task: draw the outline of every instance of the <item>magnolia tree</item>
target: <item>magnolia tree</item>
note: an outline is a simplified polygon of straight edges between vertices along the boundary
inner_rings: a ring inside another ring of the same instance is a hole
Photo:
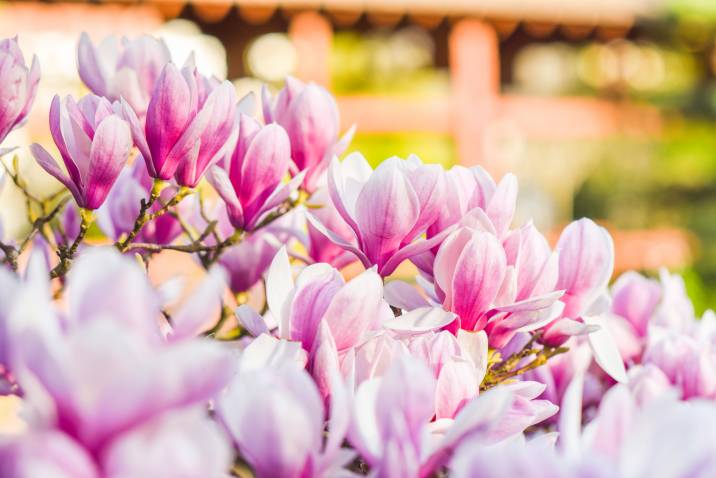
[[[10,146],[3,148],[5,177],[24,193],[30,229],[23,238],[0,236],[0,393],[19,397],[24,430],[0,438],[1,477],[134,478],[159,477],[324,477],[366,475],[381,477],[572,477],[715,476],[716,467],[716,317],[710,313],[697,321],[680,278],[663,272],[659,282],[629,271],[609,287],[615,251],[608,232],[587,218],[567,225],[553,249],[532,223],[513,224],[518,185],[512,174],[495,181],[484,169],[423,164],[417,157],[389,158],[373,169],[358,152],[341,159],[353,132],[341,135],[336,103],[325,89],[290,78],[274,98],[265,88],[260,101],[251,96],[238,100],[230,83],[201,75],[191,57],[181,68],[172,62],[164,42],[150,37],[94,44],[83,34],[78,44],[78,74],[91,92],[80,98],[53,98],[48,126],[58,154],[36,144],[29,147],[37,163],[64,186],[53,195],[38,195],[20,174]],[[28,66],[14,38],[0,42],[0,142],[28,116],[41,78],[36,59]],[[185,254],[207,273],[189,294],[178,281],[150,282],[147,271],[162,250]],[[395,280],[397,267],[411,262],[409,281]],[[106,239],[85,242],[88,231],[96,225]],[[359,272],[346,279],[339,270],[352,263]]]

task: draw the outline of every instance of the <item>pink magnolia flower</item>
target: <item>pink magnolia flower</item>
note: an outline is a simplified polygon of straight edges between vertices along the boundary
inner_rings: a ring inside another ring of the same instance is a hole
[[[647,334],[648,323],[655,311],[661,297],[661,288],[657,282],[646,278],[636,272],[630,271],[621,275],[614,284],[612,288],[612,304],[611,309],[612,313],[626,319],[639,336],[643,337]]]
[[[231,155],[227,155],[225,161],[211,169],[209,178],[212,184],[226,204],[227,211],[232,224],[237,228],[251,230],[270,212],[280,205],[298,185],[300,177],[285,186],[280,183],[287,171],[290,160],[290,143],[285,130],[277,124],[262,126],[255,120],[244,114],[240,114],[238,139]]]
[[[656,399],[660,399],[674,395],[675,389],[667,376],[656,366],[656,365],[650,364],[634,366],[628,370],[629,380],[628,385],[638,405],[642,406]]]
[[[404,261],[429,249],[440,242],[451,230],[447,230],[429,240],[418,239],[436,219],[443,205],[442,200],[445,194],[445,187],[440,167],[436,165],[424,165],[416,156],[404,161],[396,157],[390,158],[382,163],[373,171],[361,154],[355,153],[348,156],[342,163],[337,160],[332,161],[328,176],[330,195],[334,205],[343,219],[353,230],[356,245],[345,241],[309,213],[308,218],[316,229],[336,244],[357,256],[366,267],[376,266],[380,275],[384,277],[389,275]]]
[[[112,249],[98,249],[86,252],[78,259],[68,279],[67,312],[58,317],[50,310],[37,308],[43,304],[42,296],[34,298],[35,303],[25,305],[13,337],[19,344],[13,351],[13,365],[25,394],[26,403],[35,418],[33,428],[58,431],[69,437],[90,457],[102,476],[133,476],[132,470],[141,476],[159,466],[151,460],[145,461],[150,450],[153,457],[177,460],[176,469],[210,470],[225,469],[228,457],[219,432],[206,423],[204,407],[227,383],[232,373],[232,359],[223,348],[213,343],[189,339],[166,341],[161,333],[158,298],[138,265]],[[202,436],[219,449],[192,447],[193,464],[187,464],[185,450],[178,454],[178,444]],[[187,323],[186,312],[176,313],[175,330]],[[42,279],[49,294],[46,268]],[[202,303],[195,297],[193,303]]]
[[[50,129],[55,143],[62,158],[68,174],[63,173],[53,158],[40,144],[33,144],[30,148],[39,165],[64,185],[73,195],[79,207],[93,210],[99,208],[103,203],[128,159],[132,143],[130,129],[127,122],[114,113],[112,106],[107,99],[89,94],[77,101],[68,95],[62,102],[58,96],[54,97],[50,111]]]
[[[663,337],[655,339],[645,350],[642,363],[654,365],[659,368],[680,393],[682,399],[686,400],[699,397],[706,398],[716,398],[716,354],[711,345],[698,340],[686,334],[675,332],[667,332]]]
[[[660,301],[662,293],[661,287],[658,282],[644,277],[637,272],[629,271],[619,277],[612,287],[612,301],[609,318],[609,325],[615,336],[622,357],[628,362],[639,360],[647,341],[649,324],[653,319]]]
[[[660,304],[655,311],[651,323],[661,328],[676,331],[689,331],[694,325],[696,318],[694,307],[688,296],[684,280],[680,275],[670,274],[663,268],[660,272],[660,282],[662,291]]]
[[[40,67],[35,55],[29,69],[17,42],[17,37],[13,38],[0,40],[0,82],[3,86],[0,92],[0,143],[2,143],[10,132],[24,123],[31,108],[35,98],[40,77]]]
[[[224,156],[235,128],[236,95],[233,86],[227,80],[217,85],[199,74],[195,66],[188,64],[180,70],[172,63],[167,63],[156,82],[148,107],[145,127],[139,120],[136,114],[126,101],[122,101],[122,113],[130,124],[133,139],[146,163],[150,176],[157,179],[167,180],[175,176],[180,186],[195,187],[209,167]]]
[[[33,430],[26,434],[0,442],[0,468],[6,478],[21,478],[33,476],[52,476],[72,478],[116,478],[132,476],[183,477],[221,476],[230,465],[230,450],[222,431],[201,410],[194,408],[189,410],[169,413],[160,416],[125,432],[105,447],[99,457],[95,457],[76,439],[60,430],[52,429]]]
[[[527,413],[529,398],[518,402],[515,395],[506,389],[491,390],[468,402],[454,418],[440,420],[430,424],[435,412],[436,382],[431,373],[420,361],[405,355],[393,363],[384,376],[365,381],[359,386],[355,396],[354,418],[347,438],[371,468],[372,474],[377,477],[427,477],[437,472],[450,461],[455,451],[464,440],[478,436],[493,443],[518,434],[543,417]]]
[[[560,237],[557,246],[559,254],[559,276],[556,287],[565,291],[562,301],[565,305],[562,319],[551,324],[545,330],[544,341],[552,345],[564,343],[570,335],[588,332],[588,326],[579,320],[586,316],[595,315],[604,311],[604,304],[601,300],[606,293],[608,282],[613,272],[614,256],[613,242],[608,232],[587,218],[573,222],[567,226]]]
[[[431,238],[441,233],[445,230],[462,222],[470,215],[476,215],[485,228],[490,229],[501,241],[509,231],[515,211],[518,189],[517,181],[514,175],[508,173],[497,184],[484,169],[478,166],[469,169],[459,165],[443,172],[446,189],[449,193],[444,196],[444,207],[440,208],[437,220],[426,230],[426,237]],[[440,245],[436,244],[429,252],[425,252],[410,259],[426,277],[432,278],[435,255]],[[480,215],[476,209],[480,209]]]
[[[517,331],[535,330],[554,318],[562,311],[558,301],[562,291],[554,291],[555,275],[552,270],[550,249],[543,250],[541,241],[535,248],[530,243],[529,235],[539,235],[530,228],[518,231],[526,236],[524,243],[518,238],[513,242],[507,241],[511,257],[509,266],[505,248],[492,232],[464,227],[452,233],[445,239],[436,256],[434,266],[434,277],[437,296],[445,309],[455,313],[458,317],[451,330],[463,329],[470,331],[486,330],[492,347],[503,347]]]
[[[447,187],[450,194],[446,196],[446,204],[440,210],[437,221],[428,228],[428,237],[433,236],[452,225],[457,224],[467,213],[475,208],[483,209],[493,226],[499,238],[503,237],[508,230],[513,218],[516,206],[518,187],[517,181],[514,175],[508,173],[497,184],[484,169],[478,166],[469,169],[458,165],[445,172]]]
[[[618,381],[626,381],[626,374],[623,361],[608,322],[603,316],[608,309],[608,298],[607,285],[613,272],[614,256],[614,245],[609,233],[589,219],[580,219],[567,226],[560,237],[556,248],[559,254],[559,276],[556,287],[565,291],[564,296],[560,299],[565,305],[560,318],[553,321],[545,327],[543,335],[540,340],[546,345],[557,346],[565,343],[571,336],[586,335],[598,366]]]
[[[33,476],[42,476],[51,473],[55,476],[66,478],[100,478],[99,471],[90,454],[70,437],[60,431],[51,429],[35,431],[14,439],[6,439],[0,442],[0,468],[3,472],[3,476],[10,478],[19,478]]]
[[[293,165],[291,169],[292,175],[305,171],[303,186],[309,193],[315,191],[332,158],[343,153],[352,139],[354,128],[351,128],[339,141],[338,136],[340,125],[339,114],[335,101],[328,91],[314,83],[305,84],[294,78],[288,77],[284,88],[279,92],[275,105],[267,89],[263,89],[263,113],[266,124],[276,122],[287,131],[290,142]]]
[[[358,344],[367,331],[378,329],[383,320],[394,317],[382,297],[382,281],[374,269],[367,270],[346,283],[338,271],[326,264],[312,264],[302,270],[294,283],[286,251],[283,247],[274,259],[267,275],[267,300],[271,313],[278,322],[278,337],[299,342],[309,355],[309,368],[325,397],[330,393],[328,378],[340,368],[340,357]]]
[[[257,477],[271,477],[282,478],[301,477],[314,478],[334,476],[355,455],[352,451],[341,448],[350,420],[347,396],[340,383],[334,384],[329,414],[327,418],[323,401],[315,384],[307,373],[295,364],[283,363],[270,366],[264,365],[239,373],[217,402],[217,413],[243,458],[251,465]],[[324,431],[326,418],[329,422],[327,438]]]
[[[120,40],[114,36],[109,36],[96,46],[91,41],[86,33],[82,33],[79,42],[77,56],[79,77],[95,95],[106,97],[111,101],[126,100],[140,118],[144,118],[156,82],[164,66],[172,60],[169,51],[163,40],[147,35],[143,35],[131,40],[124,37]]]
[[[522,474],[539,477],[588,477],[592,478],[657,476],[672,478],[687,476],[711,476],[716,470],[714,455],[714,425],[716,421],[716,408],[711,402],[685,403],[673,400],[657,400],[639,408],[625,385],[617,385],[607,393],[595,418],[581,430],[581,407],[574,407],[578,412],[572,417],[569,426],[560,428],[560,442],[555,448],[554,438],[549,435],[538,436],[529,440],[513,440],[488,447],[478,439],[464,442],[450,465],[451,475],[460,478],[478,477],[495,478]]]
[[[437,420],[445,418],[454,418],[461,409],[473,398],[478,395],[480,386],[487,371],[488,353],[488,346],[487,337],[484,332],[473,332],[459,331],[457,337],[446,331],[436,333],[420,334],[409,341],[407,346],[412,355],[421,359],[432,371],[436,380],[435,397],[435,416]]]
[[[3,309],[0,312],[0,396],[13,393],[16,389],[14,378],[12,374],[11,357],[11,349],[12,345],[11,332],[11,309],[19,286],[18,281],[14,274],[8,269],[4,268],[0,268],[0,299],[4,305]]]

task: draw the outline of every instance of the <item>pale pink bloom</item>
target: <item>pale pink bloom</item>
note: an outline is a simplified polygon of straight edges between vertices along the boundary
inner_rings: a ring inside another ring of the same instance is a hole
[[[302,176],[298,176],[288,184],[282,184],[282,180],[288,169],[290,158],[290,144],[285,129],[274,123],[262,126],[257,121],[242,113],[239,117],[238,139],[231,146],[234,151],[210,171],[209,180],[226,204],[227,211],[232,224],[239,229],[252,230],[271,212],[284,202],[299,185]]]
[[[694,308],[692,303],[688,296],[683,278],[675,274],[671,274],[663,268],[660,272],[660,281],[662,290],[661,301],[655,312],[654,316],[651,322],[661,328],[677,331],[688,331],[693,325],[696,319]]]
[[[489,446],[478,439],[467,441],[458,451],[450,466],[451,475],[460,478],[497,478],[522,475],[544,478],[612,478],[635,478],[653,476],[676,478],[687,476],[707,477],[716,473],[715,446],[716,407],[710,402],[701,401],[687,404],[669,399],[656,400],[640,408],[625,386],[617,385],[607,393],[594,419],[581,430],[581,411],[575,414],[572,421],[573,429],[560,428],[560,445],[553,447],[553,436],[545,435],[527,441],[516,439]],[[580,405],[573,410],[582,410]]]
[[[108,36],[95,47],[86,33],[82,33],[79,42],[77,56],[79,76],[88,88],[96,95],[106,97],[111,101],[126,100],[140,118],[145,117],[152,92],[164,66],[171,61],[170,53],[164,41],[148,35],[143,35],[131,40],[124,37],[120,39],[114,36]]]
[[[643,363],[652,364],[659,368],[676,388],[680,391],[682,399],[686,400],[697,397],[716,398],[716,353],[710,344],[706,344],[686,334],[675,332],[668,332],[662,337],[657,339],[645,349]]]
[[[410,341],[408,347],[412,354],[422,359],[431,369],[436,379],[435,414],[436,419],[447,418],[453,418],[463,408],[465,404],[479,393],[479,387],[486,373],[488,347],[486,335],[482,332],[475,333],[463,332],[459,337],[464,341],[474,342],[474,347],[466,346],[464,351],[457,337],[446,331],[435,334],[424,334],[416,337]]]
[[[67,281],[67,309],[62,312],[50,309],[47,265],[34,260],[28,272],[27,283],[17,294],[19,305],[13,309],[13,340],[19,345],[12,349],[11,363],[18,382],[23,390],[31,428],[28,436],[20,438],[18,451],[10,459],[22,458],[25,442],[33,450],[36,430],[55,430],[72,439],[60,439],[69,449],[71,441],[84,451],[68,451],[68,462],[83,467],[81,455],[91,456],[100,476],[198,476],[207,471],[226,469],[228,457],[222,437],[212,424],[206,422],[204,407],[228,382],[233,370],[231,357],[219,344],[189,339],[187,325],[195,322],[196,311],[185,307],[175,314],[172,341],[164,339],[159,320],[159,298],[139,266],[113,249],[88,249],[76,261]],[[207,447],[192,447],[192,464],[184,461],[189,455],[184,448],[198,436],[204,437]],[[205,313],[208,309],[204,297],[194,295],[191,305]],[[48,466],[64,466],[64,462],[57,464],[51,452],[47,451],[37,461],[49,460]],[[157,461],[168,460],[166,475],[153,473]]]
[[[23,125],[32,106],[37,92],[37,88],[40,78],[40,68],[37,59],[34,55],[32,63],[28,69],[16,38],[0,39],[0,83],[2,87],[0,91],[0,144],[11,131]],[[4,154],[8,150],[0,150],[0,154]]]
[[[230,450],[221,430],[197,408],[161,416],[122,434],[103,451],[100,457],[93,457],[89,451],[69,435],[54,429],[32,431],[22,437],[0,441],[0,467],[5,478],[18,478],[46,476],[66,478],[118,478],[148,476],[160,478],[182,478],[221,477],[230,464]]]
[[[507,235],[515,212],[518,189],[518,184],[514,175],[510,174],[505,175],[498,184],[492,178],[482,167],[478,166],[470,168],[458,165],[443,173],[446,191],[443,205],[440,209],[436,220],[426,231],[426,237],[429,239],[449,228],[465,221],[468,216],[473,215],[479,216],[480,221],[485,229],[490,231],[501,240]],[[430,279],[433,274],[433,263],[438,249],[439,243],[430,250],[412,257],[411,261]]]
[[[192,64],[187,64],[180,70],[172,63],[167,63],[162,69],[151,96],[144,126],[127,102],[122,100],[122,113],[130,125],[134,142],[146,163],[148,172],[152,178],[167,180],[174,176],[181,186],[196,187],[208,168],[225,156],[235,130],[236,97],[234,87],[227,81],[220,83],[212,81],[200,75]]]
[[[561,316],[544,327],[541,342],[550,346],[560,346],[573,336],[586,335],[598,365],[617,381],[626,381],[625,366],[605,315],[608,311],[609,301],[607,286],[614,268],[614,247],[612,239],[607,230],[588,219],[584,218],[573,222],[565,228],[560,237],[556,249],[559,254],[559,276],[556,287],[566,292],[560,299],[565,305]]]
[[[622,357],[627,361],[637,361],[641,355],[646,342],[650,323],[653,319],[662,295],[661,288],[658,282],[648,279],[636,272],[630,271],[621,275],[612,286],[612,302],[610,311],[609,324],[615,336]]]
[[[668,377],[654,364],[648,363],[649,364],[635,366],[631,367],[628,372],[629,380],[628,385],[637,403],[642,406],[655,399],[661,398],[678,393],[671,383]]]
[[[102,478],[100,472],[90,453],[69,436],[58,430],[50,429],[34,431],[13,439],[6,438],[0,441],[0,468],[5,478],[22,478],[34,476],[50,476],[60,478]]]
[[[40,144],[33,144],[30,149],[39,165],[64,185],[72,194],[79,207],[95,210],[102,205],[128,159],[132,143],[129,125],[114,112],[113,106],[107,99],[89,94],[83,97],[77,103],[70,95],[61,100],[59,96],[54,96],[50,110],[50,131],[64,163],[67,173],[62,171],[53,157]]]
[[[414,358],[405,355],[394,362],[383,377],[366,380],[359,386],[355,396],[354,417],[348,437],[350,442],[370,466],[374,477],[427,477],[438,471],[449,462],[456,448],[464,441],[471,437],[480,436],[491,443],[521,433],[526,427],[535,423],[536,415],[527,412],[528,406],[507,389],[498,389],[490,391],[468,402],[456,416],[454,420],[444,419],[430,424],[435,412],[435,392],[436,382],[430,370]]]
[[[492,232],[462,226],[444,240],[435,258],[434,269],[435,292],[445,309],[455,313],[458,317],[451,330],[463,329],[470,331],[486,330],[492,346],[499,348],[503,346],[518,332],[524,332],[537,329],[561,314],[562,305],[558,300],[563,292],[554,290],[556,260],[548,249],[531,246],[529,236],[539,234],[529,228],[519,231],[515,241],[507,241],[510,257],[508,265],[508,256],[505,248]],[[524,242],[519,238],[524,235]]]
[[[507,174],[497,184],[484,169],[478,166],[470,168],[466,168],[462,166],[455,166],[444,173],[446,180],[446,187],[450,194],[446,195],[444,207],[440,208],[438,219],[428,228],[428,238],[433,236],[453,225],[459,223],[466,214],[476,208],[481,209],[490,221],[498,237],[503,238],[509,230],[515,212],[518,188],[517,180],[513,174]]]
[[[251,466],[257,477],[295,478],[326,477],[333,476],[354,457],[354,452],[341,448],[350,422],[350,412],[346,392],[338,379],[333,383],[330,410],[326,410],[321,396],[315,384],[307,373],[294,363],[284,362],[244,366],[217,402],[217,412],[221,422],[229,433],[241,455]],[[329,423],[327,438],[324,429],[326,419]]]
[[[355,128],[351,128],[339,141],[338,137],[340,126],[339,113],[334,99],[326,89],[314,83],[306,84],[290,76],[286,81],[285,87],[280,91],[274,103],[267,89],[263,89],[263,111],[264,119],[267,124],[275,122],[283,127],[287,131],[290,142],[292,163],[291,172],[292,176],[304,171],[303,188],[310,193],[316,190],[332,158],[341,155],[349,145]]]
[[[278,337],[300,342],[309,355],[309,367],[323,394],[328,395],[328,379],[332,373],[340,369],[339,357],[357,345],[367,332],[377,329],[385,319],[394,317],[382,297],[382,281],[374,269],[367,270],[346,283],[338,271],[326,264],[310,265],[301,271],[294,282],[286,251],[283,247],[276,255],[268,272],[266,293],[269,309],[278,323]]]
[[[361,154],[353,153],[342,162],[335,160],[331,163],[328,176],[329,191],[333,204],[342,218],[352,228],[354,240],[347,242],[309,213],[308,218],[317,230],[340,247],[355,254],[366,267],[377,266],[378,272],[383,277],[390,275],[402,262],[429,249],[440,242],[451,231],[447,230],[429,240],[419,238],[435,220],[442,206],[442,201],[446,193],[443,174],[438,165],[423,165],[418,158],[413,156],[404,161],[396,157],[390,158],[382,163],[373,171]]]

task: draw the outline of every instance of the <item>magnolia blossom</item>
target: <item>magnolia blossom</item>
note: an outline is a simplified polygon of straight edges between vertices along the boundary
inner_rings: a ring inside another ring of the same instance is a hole
[[[610,310],[610,327],[614,332],[621,355],[627,361],[638,361],[643,351],[649,331],[649,323],[654,316],[662,295],[661,286],[657,281],[647,278],[633,271],[629,271],[620,276],[611,288],[612,302]]]
[[[323,395],[330,394],[329,376],[340,369],[340,357],[357,345],[367,332],[378,328],[383,321],[393,317],[387,304],[382,297],[382,281],[374,269],[367,270],[346,283],[339,272],[326,264],[316,264],[308,266],[293,281],[290,267],[285,249],[281,249],[273,261],[267,277],[267,302],[272,314],[278,322],[278,333],[279,337],[299,342],[309,355],[309,365]]]
[[[50,131],[67,170],[67,175],[61,170],[51,155],[40,144],[32,144],[31,150],[39,165],[64,185],[72,194],[79,207],[93,210],[99,208],[105,200],[122,169],[127,162],[132,142],[129,125],[114,112],[113,106],[107,99],[89,94],[83,97],[77,103],[70,95],[61,100],[59,96],[54,97],[50,111]]]
[[[608,283],[613,271],[614,257],[613,241],[607,231],[590,220],[585,218],[574,222],[567,226],[560,237],[557,246],[559,254],[559,271],[557,287],[565,291],[562,301],[565,305],[562,318],[546,328],[544,341],[553,345],[562,343],[570,336],[589,330],[589,325],[584,323],[583,318],[604,312],[605,305],[601,299],[604,297]]]
[[[518,188],[517,181],[514,175],[508,173],[497,184],[493,179],[482,167],[477,166],[470,168],[458,165],[447,171],[443,171],[445,186],[449,193],[445,195],[444,206],[440,208],[436,221],[426,230],[426,238],[432,238],[449,228],[465,221],[465,218],[472,215],[477,217],[484,227],[493,232],[500,240],[504,239],[509,230],[515,212]],[[433,274],[433,264],[440,244],[436,244],[432,249],[411,258],[411,260],[427,278],[431,278]]]
[[[340,383],[336,382],[328,416],[316,385],[311,378],[295,361],[282,359],[277,363],[256,366],[248,364],[256,362],[256,358],[249,356],[258,353],[247,349],[242,359],[240,371],[218,401],[218,414],[241,454],[252,467],[258,477],[323,477],[336,476],[340,469],[354,457],[354,453],[341,447],[350,422],[347,396]],[[324,423],[327,417],[329,424],[329,432],[325,440]]]
[[[35,98],[40,77],[40,68],[36,57],[34,55],[30,68],[26,65],[23,55],[17,43],[17,37],[0,40],[0,84],[2,88],[0,92],[0,143],[2,143],[10,132],[24,123],[31,108]],[[0,153],[5,152],[0,149]]]
[[[342,163],[335,159],[330,166],[328,177],[330,196],[337,211],[354,232],[355,244],[347,242],[310,214],[308,216],[314,227],[334,243],[356,255],[366,267],[377,266],[378,272],[383,277],[390,275],[402,262],[429,249],[440,242],[451,230],[446,230],[429,240],[418,239],[436,219],[442,206],[442,199],[446,192],[440,167],[436,165],[424,165],[415,155],[405,161],[395,157],[390,158],[382,163],[373,171],[363,156],[356,153],[349,155]]]
[[[145,117],[152,92],[164,66],[171,61],[169,50],[163,40],[146,35],[143,35],[131,40],[123,37],[121,40],[114,36],[105,37],[96,47],[85,32],[80,37],[77,54],[77,60],[79,76],[91,91],[97,95],[106,97],[111,101],[126,100],[140,118]]]
[[[305,84],[294,78],[288,77],[284,88],[280,91],[274,105],[268,89],[263,89],[263,113],[266,124],[276,122],[286,130],[290,141],[293,164],[291,170],[292,175],[305,171],[303,186],[309,192],[316,190],[323,175],[333,157],[342,154],[348,146],[353,136],[354,128],[352,128],[338,141],[338,136],[340,125],[339,115],[336,103],[331,94],[322,87],[314,83]]]
[[[150,176],[157,179],[167,180],[176,175],[177,182],[182,186],[195,187],[203,176],[207,169],[224,155],[235,129],[236,96],[233,86],[227,80],[219,84],[200,75],[192,64],[187,64],[180,70],[171,62],[164,66],[152,92],[147,111],[145,127],[139,120],[136,114],[126,101],[122,101],[122,113],[130,124],[133,140],[146,163]]]
[[[578,379],[570,391],[569,415],[561,420],[558,448],[553,446],[554,440],[544,436],[527,442],[516,440],[491,447],[479,447],[477,440],[465,443],[450,466],[454,475],[460,477],[480,476],[495,477],[537,467],[541,476],[635,477],[646,476],[680,477],[685,476],[708,476],[716,470],[714,455],[713,425],[716,418],[716,408],[709,402],[685,404],[671,399],[659,399],[640,406],[625,385],[617,385],[605,395],[594,419],[581,430],[581,410],[578,393],[570,393],[579,389],[580,384]],[[479,466],[480,473],[475,475],[475,466]],[[487,461],[480,460],[487,456],[491,458]]]
[[[231,222],[237,228],[251,230],[271,211],[280,205],[298,185],[300,177],[285,186],[281,184],[282,178],[286,174],[290,160],[290,145],[288,137],[284,129],[276,124],[262,126],[255,120],[244,114],[239,114],[239,134],[232,154],[227,156],[224,162],[212,168],[209,178],[212,184],[226,204],[226,208]]]
[[[434,412],[435,387],[436,383],[428,369],[423,365],[403,357],[395,362],[383,377],[363,382],[356,391],[354,417],[348,437],[349,441],[370,465],[374,476],[386,477],[401,476],[429,477],[449,462],[456,448],[470,437],[478,436],[493,443],[521,433],[527,427],[534,423],[536,416],[524,412],[529,409],[526,402],[520,407],[514,408],[517,399],[514,394],[505,389],[491,391],[469,402],[456,416],[454,420],[445,420],[429,424]]]
[[[25,394],[26,403],[38,422],[30,433],[2,446],[3,467],[23,477],[27,470],[56,468],[66,473],[82,469],[90,476],[140,476],[162,469],[156,476],[177,476],[178,470],[191,476],[226,469],[229,456],[221,435],[200,408],[226,384],[231,375],[231,357],[216,344],[189,339],[166,341],[161,330],[158,298],[137,264],[112,250],[98,250],[86,254],[78,261],[68,280],[68,311],[60,316],[49,307],[48,271],[35,270],[14,312],[14,336],[17,343],[12,349],[11,363]],[[54,448],[36,448],[46,439],[68,452],[67,459],[59,462]],[[206,440],[206,447],[192,446],[190,461],[182,450],[198,435]],[[176,329],[192,320],[182,311],[177,316]],[[41,269],[41,264],[36,261],[33,269]]]
[[[503,238],[508,231],[512,221],[516,206],[518,188],[516,176],[507,173],[497,184],[493,179],[484,169],[478,166],[470,168],[458,165],[443,173],[445,177],[446,187],[450,192],[446,197],[445,206],[441,208],[437,220],[428,228],[428,237],[432,237],[452,225],[460,222],[462,218],[475,208],[479,208],[484,212],[499,238]]]
[[[562,308],[556,303],[562,292],[553,290],[557,275],[550,271],[544,271],[545,267],[549,267],[550,254],[536,254],[531,250],[523,251],[530,256],[522,258],[522,262],[508,266],[505,248],[492,233],[470,228],[461,228],[450,235],[441,246],[435,260],[434,271],[437,298],[443,297],[442,306],[458,315],[456,327],[471,331],[484,329],[489,326],[491,343],[499,347],[503,346],[516,331],[526,331],[538,328],[561,312]],[[520,251],[512,251],[516,261]]]

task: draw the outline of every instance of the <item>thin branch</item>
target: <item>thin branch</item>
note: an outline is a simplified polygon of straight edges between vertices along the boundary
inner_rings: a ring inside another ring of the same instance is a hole
[[[69,197],[65,197],[59,201],[59,203],[47,214],[38,218],[33,222],[31,231],[26,237],[20,245],[18,249],[18,254],[21,254],[34,238],[38,232],[41,232],[43,227],[54,219],[58,213],[62,210],[69,200]]]
[[[89,228],[94,219],[92,211],[82,208],[81,207],[80,212],[81,219],[80,230],[77,236],[69,248],[61,246],[57,252],[60,259],[59,264],[51,270],[50,275],[51,278],[63,277],[68,271],[75,254],[80,244],[86,235]]]
[[[155,179],[148,199],[142,199],[140,205],[140,210],[136,219],[132,230],[123,241],[119,241],[114,245],[122,252],[126,252],[130,243],[134,240],[148,220],[147,214],[159,197],[162,190],[166,184],[165,182],[157,179]]]
[[[508,370],[502,367],[498,367],[494,369],[489,370],[480,387],[481,390],[486,390],[506,381],[514,378],[543,365],[551,358],[557,355],[567,352],[569,349],[566,347],[545,347],[540,350],[534,350],[527,348],[523,349],[527,357],[535,354],[535,358],[525,365]],[[516,366],[520,360],[519,360],[512,366]]]

